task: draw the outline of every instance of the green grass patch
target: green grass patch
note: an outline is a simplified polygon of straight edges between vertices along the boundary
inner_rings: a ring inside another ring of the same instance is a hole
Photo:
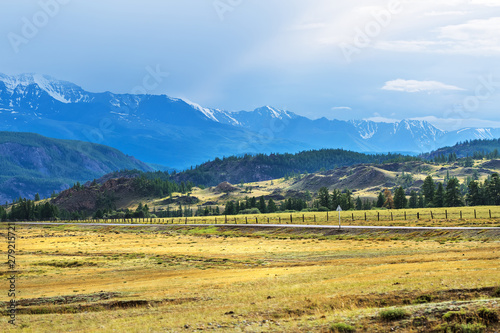
[[[391,321],[400,320],[405,318],[409,315],[408,314],[404,309],[395,308],[397,309],[388,309],[380,311],[379,314],[380,319],[384,320],[385,321]]]
[[[330,327],[330,332],[341,333],[348,333],[356,331],[354,330],[356,329],[352,326],[344,323],[333,323]]]

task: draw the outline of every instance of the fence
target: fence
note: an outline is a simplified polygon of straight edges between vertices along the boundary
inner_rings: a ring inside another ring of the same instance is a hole
[[[309,212],[287,214],[289,213],[250,215],[191,217],[161,218],[139,218],[93,219],[58,221],[68,223],[94,223],[117,224],[175,224],[179,225],[184,224],[255,224],[337,224],[339,220],[338,212]],[[442,209],[443,208],[432,209],[410,210],[381,210],[359,211],[342,211],[340,214],[341,223],[372,222],[403,221],[425,221],[448,220],[493,220],[500,219],[500,207],[486,208],[473,208],[463,207],[462,209],[458,208]],[[55,222],[53,221],[38,221],[41,222]]]

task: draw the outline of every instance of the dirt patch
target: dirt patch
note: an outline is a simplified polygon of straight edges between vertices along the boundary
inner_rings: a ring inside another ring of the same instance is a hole
[[[22,300],[18,302],[19,307],[17,309],[17,314],[34,314],[69,313],[94,312],[117,309],[135,308],[142,307],[150,307],[168,304],[180,304],[188,302],[192,302],[201,301],[201,298],[181,298],[173,299],[151,300],[116,300],[105,302],[99,301],[106,298],[101,299],[89,297],[85,295],[79,295],[77,296],[65,296],[40,299]],[[2,311],[2,315],[6,315],[6,311]],[[71,303],[84,303],[82,304],[69,304]],[[116,293],[103,293],[106,294],[118,294]],[[108,297],[115,297],[113,295]],[[43,302],[51,300],[49,302]],[[57,300],[61,300],[59,303]]]
[[[308,175],[292,185],[290,190],[302,191],[309,190],[316,193],[321,187],[327,187],[329,190],[338,189],[342,190],[346,188],[353,190],[357,190],[369,188],[377,186],[385,186],[390,180],[384,172],[372,166],[361,165],[353,167],[346,167],[332,170],[322,173]]]
[[[119,297],[121,293],[113,292],[101,292],[99,293],[89,294],[69,295],[52,297],[48,297],[25,299],[17,300],[17,304],[21,306],[33,306],[49,304],[57,305],[66,304],[78,303],[83,302],[94,302]]]
[[[200,201],[197,197],[193,196],[179,196],[181,197],[170,198],[163,200],[162,200],[160,204],[166,205],[177,204],[188,205],[192,205],[196,204]]]
[[[212,189],[213,192],[218,193],[226,193],[235,192],[239,191],[239,189],[228,182],[223,182],[221,183]]]
[[[494,169],[500,169],[500,160],[496,159],[497,160],[493,160],[483,163],[482,166],[483,168]]]

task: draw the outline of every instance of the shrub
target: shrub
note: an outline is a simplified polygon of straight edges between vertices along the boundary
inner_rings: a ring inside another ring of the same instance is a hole
[[[420,317],[415,317],[412,322],[412,325],[417,327],[422,326],[423,326],[427,325],[428,321],[427,317],[423,316],[418,316]]]
[[[447,333],[481,333],[485,332],[486,328],[487,327],[482,324],[478,323],[464,324],[460,324],[454,323],[456,324],[443,324],[436,327],[434,327],[433,331]]]
[[[442,319],[448,322],[453,321],[464,321],[467,316],[467,314],[465,311],[461,310],[462,311],[449,311],[442,316]]]
[[[495,323],[499,321],[499,319],[497,313],[487,308],[484,308],[484,307],[477,310],[477,314],[484,322],[489,323]]]
[[[413,302],[416,304],[422,304],[431,302],[432,298],[432,296],[428,295],[421,295]]]
[[[379,315],[382,320],[389,321],[399,320],[404,318],[408,315],[406,311],[402,309],[388,309],[380,312]]]
[[[345,333],[354,332],[355,330],[353,326],[343,323],[335,323],[330,326],[330,332],[343,333]]]
[[[261,214],[260,210],[257,208],[249,208],[251,209],[246,209],[239,211],[239,214],[243,214],[241,215],[248,214]]]

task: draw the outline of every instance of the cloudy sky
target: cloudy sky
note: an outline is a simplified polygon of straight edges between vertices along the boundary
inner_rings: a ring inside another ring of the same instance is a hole
[[[41,0],[33,1],[1,0],[0,5],[0,72],[11,75],[28,72],[46,74],[75,83],[92,92],[109,91],[125,94],[134,90],[151,71],[158,71],[158,84],[152,85],[148,92],[184,98],[207,107],[220,108],[233,111],[250,110],[263,105],[270,105],[313,118],[326,117],[330,119],[370,119],[382,121],[393,121],[407,118],[428,120],[443,129],[477,126],[500,127],[500,0],[363,0],[351,1],[329,0],[201,0],[182,1],[166,0]]]

